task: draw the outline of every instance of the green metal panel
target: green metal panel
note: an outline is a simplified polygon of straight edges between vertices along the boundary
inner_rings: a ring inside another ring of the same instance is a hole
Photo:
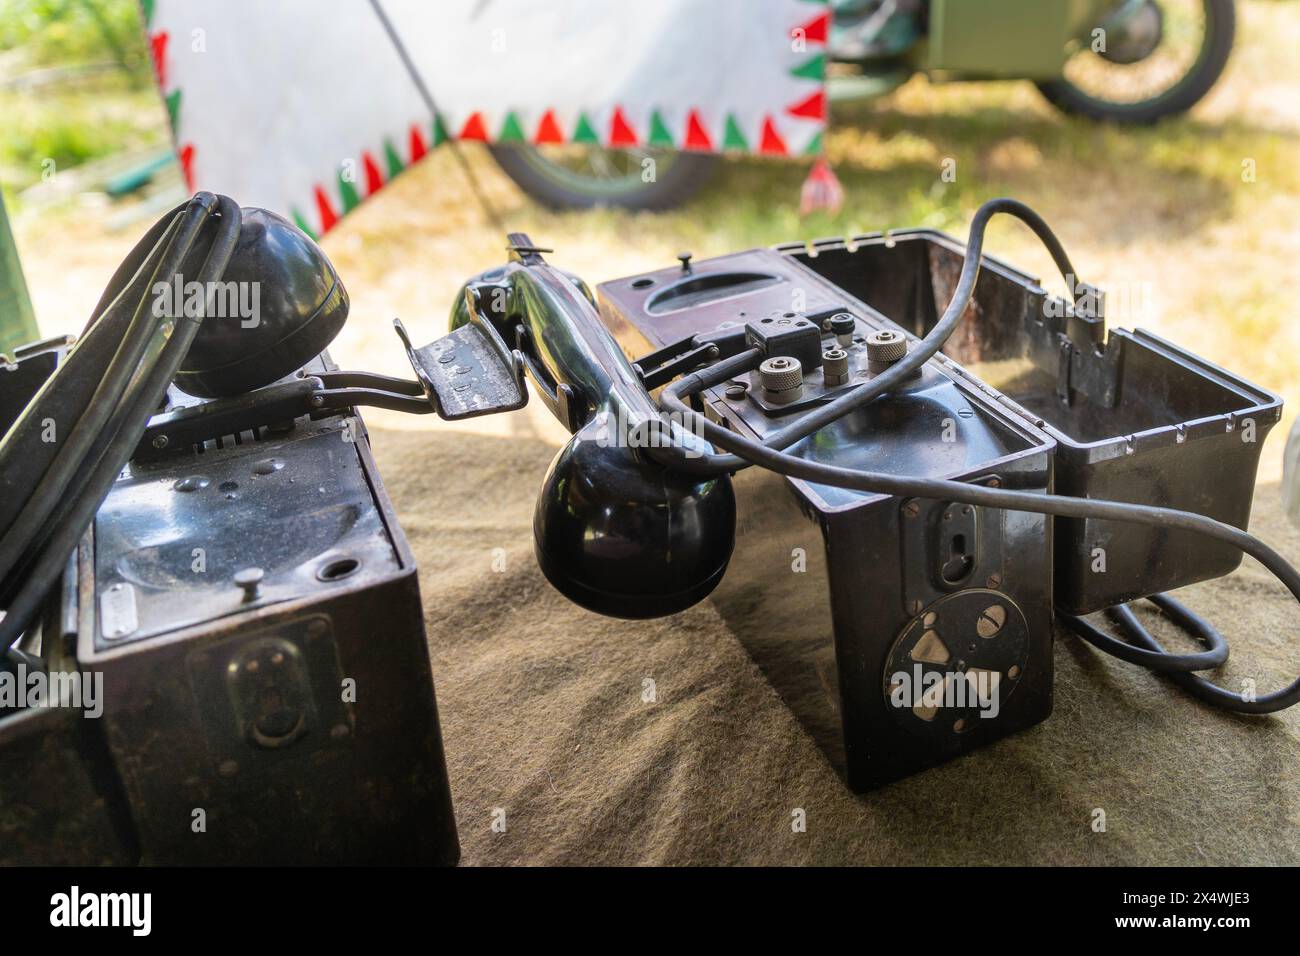
[[[9,352],[16,346],[36,340],[39,336],[30,301],[2,198],[0,196],[0,352]]]
[[[1091,25],[1100,22],[1106,11],[1115,7],[1115,0],[932,0],[929,45],[925,64],[927,69],[980,75],[1044,79],[1059,76],[1064,63],[1066,45],[1069,40],[1087,33]]]

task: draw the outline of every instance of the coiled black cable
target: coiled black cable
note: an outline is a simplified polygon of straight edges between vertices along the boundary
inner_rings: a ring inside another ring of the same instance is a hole
[[[58,406],[61,386],[77,381],[69,377],[87,367],[104,366],[104,375],[47,468],[30,481],[30,493],[0,539],[0,563],[9,597],[0,626],[0,651],[11,646],[31,624],[84,532],[141,439],[152,413],[158,408],[212,302],[200,316],[175,315],[154,308],[151,292],[156,281],[172,281],[204,229],[215,229],[215,235],[196,278],[212,294],[233,253],[240,229],[240,207],[228,197],[199,193],[157,223],[118,270],[92,316],[79,346],[114,351],[106,366],[95,350],[74,362],[76,348],[0,442],[0,466],[20,474],[26,424],[46,406]],[[125,328],[115,346],[111,338],[121,326]]]
[[[1166,594],[1154,594],[1147,599],[1178,625],[1206,645],[1207,650],[1196,654],[1175,654],[1165,651],[1141,625],[1128,605],[1121,605],[1108,609],[1108,613],[1118,621],[1123,629],[1131,635],[1145,635],[1142,648],[1115,639],[1081,617],[1062,614],[1058,615],[1074,632],[1100,649],[1130,663],[1169,675],[1216,668],[1228,659],[1229,649],[1226,640],[1206,621]]]
[[[1121,605],[1107,610],[1118,626],[1139,647],[1116,639],[1082,618],[1062,614],[1058,616],[1070,630],[1102,651],[1161,673],[1196,697],[1212,705],[1231,710],[1240,710],[1223,702],[1224,690],[1191,671],[1208,669],[1194,661],[1203,655],[1170,655],[1141,623],[1128,605]],[[1179,625],[1199,638],[1211,648],[1205,654],[1227,658],[1227,643],[1210,624],[1166,595],[1152,595],[1150,600]]]

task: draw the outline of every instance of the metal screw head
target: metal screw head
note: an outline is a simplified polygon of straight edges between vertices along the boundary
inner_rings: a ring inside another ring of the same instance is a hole
[[[160,434],[154,437],[151,443],[154,448],[160,450],[168,446],[169,441],[168,436]]]
[[[908,502],[903,509],[905,515],[910,518],[916,517],[919,513],[919,505],[915,502]]]
[[[1007,614],[1005,607],[995,604],[985,609],[976,622],[976,631],[980,638],[989,639],[1000,633],[1006,622]]]
[[[1001,585],[1002,579],[1000,574],[995,573],[989,576],[986,582],[986,586],[991,589],[996,589]]]
[[[234,583],[244,591],[244,600],[249,601],[254,600],[258,595],[260,584],[264,577],[264,571],[259,567],[248,567],[236,572],[234,576]]]

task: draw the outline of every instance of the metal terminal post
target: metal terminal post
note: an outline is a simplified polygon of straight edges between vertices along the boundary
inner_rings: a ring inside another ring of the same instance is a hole
[[[802,393],[802,365],[796,358],[785,356],[778,356],[763,361],[759,367],[759,377],[767,400],[775,404],[785,404],[798,399]]]
[[[831,316],[828,323],[830,332],[835,335],[838,346],[843,350],[852,347],[856,324],[854,317],[848,313],[842,312]]]
[[[838,386],[847,383],[849,376],[848,353],[842,348],[833,348],[825,351],[822,357],[823,380],[826,387]]]
[[[907,355],[907,345],[905,337],[901,332],[890,330],[879,330],[869,334],[866,339],[866,344],[869,372],[876,375]]]

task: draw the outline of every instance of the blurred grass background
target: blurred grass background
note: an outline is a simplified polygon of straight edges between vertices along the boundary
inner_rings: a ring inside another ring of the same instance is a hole
[[[1083,278],[1127,296],[1134,307],[1115,324],[1147,327],[1297,402],[1300,398],[1300,330],[1292,318],[1300,236],[1300,5],[1295,0],[1240,0],[1238,40],[1224,80],[1190,115],[1149,128],[1104,127],[1056,114],[1027,82],[934,85],[919,76],[886,98],[835,108],[826,149],[847,194],[838,214],[799,218],[798,199],[806,164],[729,159],[692,204],[669,213],[550,213],[526,199],[474,143],[462,147],[507,225],[556,250],[551,260],[596,282],[667,265],[684,248],[702,257],[775,242],[913,226],[931,226],[963,235],[973,209],[990,196],[1010,195],[1038,208],[1061,236]],[[153,217],[108,201],[85,173],[168,144],[164,109],[152,81],[134,0],[0,0],[0,174],[43,333],[78,330],[116,264]],[[463,279],[504,259],[504,239],[489,225],[454,158],[444,147],[348,217],[323,242],[353,295],[353,317],[332,351],[342,364],[401,374],[406,363],[390,327],[400,315],[421,343],[443,332],[449,306]],[[1044,276],[1052,274],[1049,258],[1020,225],[995,221],[987,247],[991,253]],[[1265,450],[1266,471],[1276,472],[1290,412]],[[41,179],[48,160],[70,175],[57,190]],[[941,162],[956,159],[956,182],[941,181]],[[174,169],[160,177],[159,189],[176,183]],[[1255,182],[1243,180],[1243,163],[1253,162]]]
[[[24,189],[39,180],[44,160],[51,159],[62,169],[132,149],[167,143],[166,129],[158,123],[158,97],[153,87],[137,4],[131,0],[0,0],[0,114],[5,120],[0,141],[0,178],[8,189]]]

